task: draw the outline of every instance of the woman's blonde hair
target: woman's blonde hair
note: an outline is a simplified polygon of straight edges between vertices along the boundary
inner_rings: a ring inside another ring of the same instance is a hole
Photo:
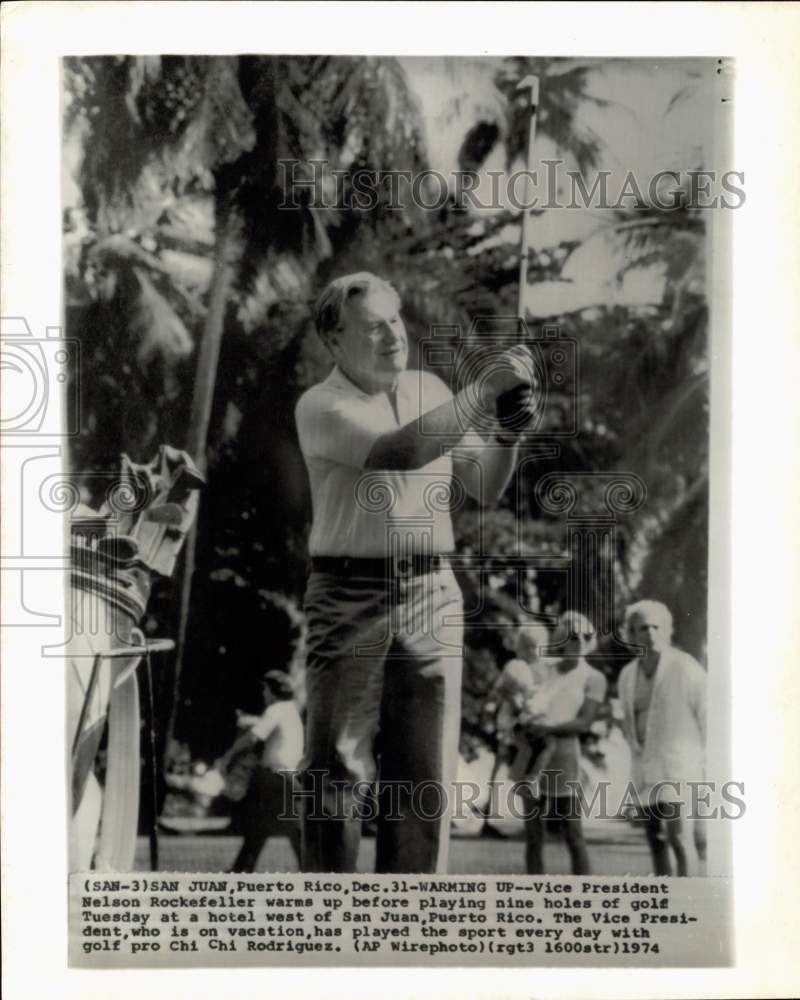
[[[597,646],[596,631],[594,627],[587,617],[581,613],[573,610],[567,610],[561,614],[552,635],[552,645],[559,645],[571,636],[580,635],[589,645],[585,652],[589,653],[595,650]]]

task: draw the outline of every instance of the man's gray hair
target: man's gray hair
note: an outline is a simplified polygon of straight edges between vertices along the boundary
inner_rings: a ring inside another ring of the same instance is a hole
[[[624,625],[626,630],[628,630],[633,619],[649,615],[656,617],[665,625],[667,630],[671,636],[673,628],[673,620],[671,612],[666,605],[660,602],[651,600],[641,600],[628,606],[625,612]]]
[[[369,291],[376,290],[387,292],[396,298],[399,304],[400,298],[395,288],[387,281],[369,272],[358,272],[334,279],[326,287],[317,300],[315,318],[317,331],[322,340],[327,343],[330,334],[340,328],[345,304],[356,297],[366,295]]]

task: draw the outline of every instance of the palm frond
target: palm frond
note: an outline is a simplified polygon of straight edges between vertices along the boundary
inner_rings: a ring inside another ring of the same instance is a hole
[[[139,284],[139,296],[131,313],[130,322],[131,333],[137,338],[136,358],[143,367],[155,356],[159,356],[169,363],[186,357],[193,351],[193,342],[181,318],[167,301],[157,290],[143,268],[134,267],[133,271]]]

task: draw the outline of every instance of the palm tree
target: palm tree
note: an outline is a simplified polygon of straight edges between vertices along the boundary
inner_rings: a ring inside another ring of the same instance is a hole
[[[116,451],[124,435],[127,450],[147,450],[168,427],[189,426],[183,445],[204,468],[222,335],[234,292],[240,300],[267,274],[288,269],[294,276],[293,294],[309,299],[316,269],[333,251],[336,230],[344,228],[342,212],[306,200],[287,210],[286,174],[278,168],[285,162],[305,163],[325,157],[323,184],[341,164],[384,170],[397,166],[418,167],[423,155],[417,105],[407,90],[401,66],[393,59],[249,57],[213,59],[116,57],[69,60],[64,68],[69,98],[65,131],[81,152],[82,228],[75,225],[68,282],[74,303],[85,306],[99,335],[93,351],[98,368],[108,367],[108,353],[133,340],[141,372],[123,371],[145,382],[120,405],[122,426],[108,436]],[[151,361],[156,360],[167,384],[175,368],[193,349],[200,342],[191,399],[172,400],[171,419],[151,419],[134,428],[130,421],[150,408],[141,405]],[[188,540],[181,598],[176,693],[189,616],[196,536]],[[413,207],[399,222],[411,226]],[[349,228],[366,220],[345,218]]]
[[[381,201],[373,211],[335,210],[301,194],[291,208],[285,164],[296,164],[301,175],[311,160],[327,161],[318,171],[323,188],[332,184],[337,170],[417,170],[426,165],[429,134],[406,62],[393,59],[255,56],[245,57],[81,58],[65,62],[68,105],[65,133],[80,158],[80,202],[70,214],[70,265],[67,280],[72,308],[86,346],[91,438],[79,441],[75,457],[79,464],[115,463],[121,446],[144,457],[163,438],[183,443],[201,466],[217,455],[225,398],[239,402],[236,373],[220,367],[224,330],[240,329],[266,361],[287,342],[270,319],[271,309],[292,305],[289,331],[313,369],[313,339],[304,336],[315,289],[328,278],[334,260],[339,268],[367,266],[397,275],[413,326],[422,332],[434,321],[466,322],[487,298],[494,308],[516,278],[516,264],[501,252],[496,269],[470,250],[485,237],[470,232],[474,220],[457,210],[429,213],[407,202],[397,211]],[[500,61],[480,65],[484,87],[478,96],[473,87],[477,65],[454,59],[440,69],[451,78],[453,99],[443,111],[450,115],[459,103],[464,140],[455,144],[461,165],[475,165],[489,152],[492,129],[513,153],[519,118],[511,91],[516,78],[532,66]],[[543,75],[550,108],[541,128],[568,143],[578,157],[592,157],[592,137],[572,141],[568,125],[587,77],[583,69],[550,62],[535,66]],[[188,543],[178,619],[180,654],[174,677],[173,710],[190,626],[196,538]],[[265,448],[291,450],[290,435],[281,422]],[[285,394],[285,366],[269,391]],[[348,179],[339,195],[348,205]]]
[[[629,586],[640,594],[654,596],[670,605],[681,632],[681,640],[699,656],[704,650],[707,602],[709,402],[708,312],[705,291],[705,224],[700,212],[685,207],[668,213],[649,210],[622,222],[617,232],[628,248],[624,271],[658,260],[664,266],[665,294],[653,335],[641,339],[628,354],[616,387],[631,404],[622,444],[621,467],[635,469],[646,482],[651,500],[635,524],[628,556]]]
[[[93,360],[107,380],[109,355],[121,358],[124,393],[101,395],[110,450],[118,450],[122,431],[129,451],[147,453],[168,433],[172,439],[187,419],[179,383],[208,316],[206,299],[214,282],[215,228],[213,188],[215,175],[255,142],[250,115],[238,89],[234,59],[213,61],[179,57],[94,57],[65,60],[67,103],[65,135],[79,155],[80,203],[71,209],[75,222],[67,281],[73,307],[83,309],[84,330],[90,329],[92,353],[85,374],[93,374]],[[137,427],[137,414],[149,411],[158,416]],[[163,398],[179,412],[171,421]],[[97,461],[97,440],[90,443]]]

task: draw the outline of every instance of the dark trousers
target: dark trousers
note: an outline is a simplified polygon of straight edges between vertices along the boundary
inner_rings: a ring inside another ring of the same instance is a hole
[[[348,578],[313,572],[308,583],[305,605],[308,624],[306,749],[300,772],[303,871],[356,872],[364,808],[376,781],[378,809],[376,868],[377,872],[422,873],[447,871],[452,788],[456,776],[459,730],[463,627],[461,594],[450,568],[396,582]]]
[[[237,804],[236,817],[243,836],[241,848],[231,868],[231,872],[255,872],[260,853],[270,836],[287,836],[299,862],[300,858],[300,833],[298,821],[292,814],[292,779],[288,772],[284,775],[259,766],[253,772],[246,795],[241,802]]]
[[[523,796],[525,807],[524,819],[526,846],[526,873],[531,874],[544,874],[543,850],[546,827],[558,828],[563,835],[570,856],[572,873],[578,875],[590,874],[590,865],[577,803],[572,796],[536,797],[526,788],[519,793]]]

